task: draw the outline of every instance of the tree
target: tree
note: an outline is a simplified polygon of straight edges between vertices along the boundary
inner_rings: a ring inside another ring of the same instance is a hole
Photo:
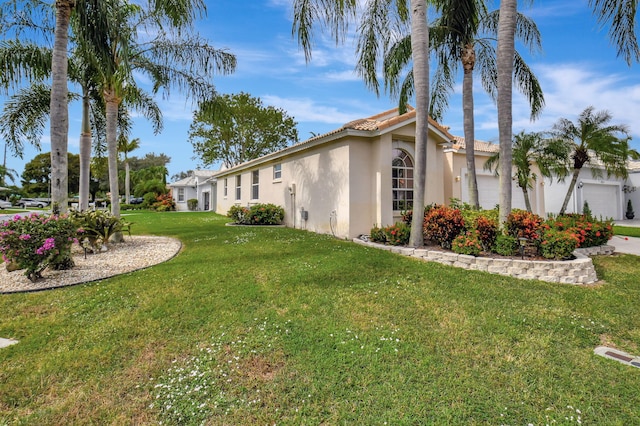
[[[430,25],[431,44],[437,64],[436,69],[433,74],[433,87],[431,91],[430,116],[437,120],[441,119],[444,112],[447,108],[449,96],[453,92],[455,79],[459,69],[463,68],[463,104],[464,136],[467,143],[465,148],[466,154],[470,203],[474,207],[479,207],[476,173],[474,144],[475,136],[474,121],[473,74],[475,70],[479,70],[482,84],[488,94],[495,100],[496,86],[496,54],[493,42],[497,30],[499,11],[487,13],[484,3],[476,0],[445,2],[441,8],[442,15]],[[392,45],[385,56],[383,69],[386,87],[392,95],[398,94],[400,109],[406,108],[408,97],[413,91],[413,75],[411,69],[406,75],[404,81],[400,83],[400,72],[411,63],[410,34]],[[517,87],[529,99],[532,120],[538,116],[544,104],[544,99],[539,82],[521,56],[516,52],[514,63],[515,72],[514,81]],[[541,44],[539,32],[534,22],[518,13],[517,37],[532,51],[536,50]]]
[[[511,169],[512,165],[512,85],[515,51],[515,37],[517,18],[517,0],[500,0],[500,15],[498,27],[497,66],[497,101],[498,115],[500,162],[499,207],[499,224],[502,229],[511,211],[512,197]]]
[[[178,181],[186,178],[192,175],[193,174],[193,170],[188,170],[186,171],[181,171],[171,176],[170,180],[173,182],[177,182]]]
[[[421,213],[424,209],[425,189],[426,155],[428,132],[429,80],[429,31],[426,0],[411,0],[409,7],[405,1],[387,1],[382,4],[377,1],[366,1],[363,14],[358,14],[359,1],[351,0],[337,0],[333,1],[319,0],[294,0],[294,11],[293,33],[297,34],[299,45],[303,48],[306,60],[311,61],[311,55],[314,25],[317,22],[328,27],[336,43],[342,42],[349,29],[349,23],[360,18],[358,29],[359,36],[357,48],[358,60],[357,69],[371,88],[377,91],[377,81],[375,73],[376,66],[365,66],[365,62],[375,64],[392,40],[394,33],[393,29],[410,22],[412,36],[411,43],[414,66],[416,112],[415,163],[414,197],[413,210]],[[411,228],[410,245],[417,247],[423,245],[422,217],[415,213]]]
[[[189,132],[189,138],[194,148],[195,153],[205,165],[211,165],[220,161],[228,168],[284,148],[298,140],[298,135],[294,119],[288,116],[284,110],[270,106],[264,106],[259,98],[253,97],[246,93],[219,96],[214,100],[203,103],[194,115],[194,119]]]
[[[541,132],[527,133],[523,131],[514,136],[512,152],[513,166],[516,183],[522,190],[527,210],[532,213],[529,191],[538,177],[531,167],[535,164],[542,177],[563,179],[567,173],[567,165],[569,154],[566,144],[556,139],[547,139]],[[485,170],[494,170],[499,174],[499,152],[490,157],[484,165]]]
[[[628,173],[627,164],[629,157],[636,159],[640,158],[640,153],[630,148],[629,142],[630,140],[628,128],[624,125],[609,124],[612,119],[611,114],[607,111],[594,111],[594,106],[589,106],[579,114],[576,124],[565,118],[561,118],[553,127],[552,131],[558,140],[568,145],[571,160],[573,164],[572,169],[572,178],[559,214],[564,214],[579,177],[580,172],[584,165],[591,164],[592,176],[597,177],[602,176],[602,167],[608,176],[627,177]]]
[[[50,122],[51,154],[51,199],[53,207],[57,205],[61,212],[66,212],[68,204],[68,185],[69,181],[67,157],[68,145],[68,90],[67,86],[68,60],[67,50],[68,44],[68,36],[71,13],[76,4],[76,0],[56,0],[55,4],[56,14],[55,34],[51,68],[52,76],[50,111],[51,118]]]
[[[603,26],[610,24],[609,33],[610,38],[616,46],[618,56],[622,56],[629,66],[633,61],[640,62],[640,50],[636,33],[637,23],[636,19],[638,3],[637,0],[589,0],[589,3],[600,24]]]
[[[128,154],[140,147],[140,138],[135,138],[129,141],[125,136],[121,134],[118,140],[118,151],[123,154],[124,158],[125,174],[125,197],[126,203],[129,203],[131,194],[130,191],[130,164],[128,160]]]
[[[32,160],[25,164],[25,168],[21,176],[24,192],[30,194],[38,196],[43,196],[49,193],[51,181],[51,157],[50,153],[42,153],[35,156]],[[71,178],[69,182],[68,192],[75,193],[78,191],[79,174],[79,155],[70,153],[67,153],[67,160],[68,168],[67,173]]]
[[[150,1],[148,10],[124,0],[106,2],[99,0],[85,0],[86,21],[78,27],[82,34],[79,38],[91,51],[101,75],[102,91],[106,107],[106,135],[108,156],[112,214],[116,217],[120,215],[117,164],[117,148],[116,125],[119,107],[126,96],[141,99],[144,95],[135,84],[134,75],[144,75],[150,78],[155,91],[162,88],[167,96],[170,86],[185,90],[188,98],[199,100],[208,99],[216,93],[211,82],[214,72],[231,73],[235,67],[235,57],[227,52],[215,49],[198,37],[192,34],[188,37],[193,19],[199,14],[204,13],[203,1],[182,0],[172,1],[161,0]],[[155,34],[150,40],[139,40],[137,28],[146,28],[146,34]]]

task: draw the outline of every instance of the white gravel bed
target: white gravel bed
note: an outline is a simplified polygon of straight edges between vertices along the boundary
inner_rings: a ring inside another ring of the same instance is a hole
[[[74,244],[73,257],[76,266],[69,270],[57,271],[47,269],[42,273],[43,277],[33,284],[24,274],[24,270],[8,272],[4,264],[0,264],[0,293],[5,293],[27,291],[33,291],[76,284],[103,279],[155,265],[167,261],[176,255],[181,250],[181,242],[176,239],[166,237],[146,236],[125,236],[125,242],[118,244],[110,244],[108,250],[94,254],[89,253],[85,259],[83,250]]]

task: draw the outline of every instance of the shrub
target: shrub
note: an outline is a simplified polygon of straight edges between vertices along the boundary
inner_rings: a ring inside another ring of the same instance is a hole
[[[540,250],[543,257],[550,259],[554,259],[559,260],[571,258],[572,253],[579,245],[579,239],[577,235],[569,230],[548,229],[543,235],[540,245]]]
[[[386,242],[391,245],[407,245],[409,241],[410,235],[410,226],[402,222],[397,222],[395,225],[389,226],[383,229],[385,236]]]
[[[386,235],[383,229],[379,227],[376,225],[374,225],[370,232],[370,237],[371,241],[381,243],[386,243]]]
[[[476,230],[472,230],[459,235],[453,240],[451,247],[455,253],[476,256],[480,254],[483,248],[480,239],[479,232]]]
[[[477,230],[479,234],[479,238],[484,251],[491,251],[492,247],[494,246],[496,237],[498,233],[498,210],[492,210],[482,211],[474,210],[463,210],[462,213],[465,227],[468,231]]]
[[[572,232],[578,237],[579,243],[579,247],[589,247],[602,245],[607,243],[613,236],[613,228],[611,220],[603,221],[594,220],[585,215],[577,214],[564,214],[566,215],[551,218],[544,223],[549,229],[564,230]]]
[[[0,234],[0,250],[7,265],[7,270],[25,269],[25,274],[32,282],[41,277],[41,272],[48,266],[57,269],[67,269],[73,266],[71,255],[71,247],[77,234],[77,228],[72,220],[65,216],[52,215],[48,216],[40,215],[34,213],[29,216],[22,217],[18,215],[2,224]]]
[[[126,221],[122,218],[117,218],[107,211],[99,210],[89,210],[81,212],[71,210],[71,218],[79,230],[79,236],[81,240],[85,240],[94,250],[98,249],[104,244],[108,243],[109,240],[115,233],[127,231],[130,235],[130,228],[132,223]]]
[[[193,198],[188,200],[187,199],[187,204],[188,210],[193,211],[197,210],[198,202],[199,201],[195,198]]]
[[[232,205],[227,214],[236,224],[255,225],[278,225],[282,223],[284,219],[284,210],[282,207],[271,204],[257,204],[250,207],[250,208]]]
[[[510,235],[500,234],[496,236],[495,244],[493,250],[496,253],[505,256],[511,256],[515,255],[518,251],[519,247],[518,240],[514,237]]]
[[[150,206],[151,209],[161,212],[168,211],[175,211],[176,207],[175,202],[170,194],[166,193],[168,194],[163,194],[155,196],[155,200]],[[147,194],[146,193],[145,200]]]
[[[460,210],[444,206],[439,205],[431,208],[425,216],[424,221],[424,234],[426,239],[437,243],[442,247],[447,249],[451,247],[451,243],[460,233],[464,228],[464,221]]]
[[[540,216],[523,210],[513,210],[508,216],[506,224],[507,233],[516,238],[526,238],[530,240],[535,241],[540,238],[540,230],[543,220]]]

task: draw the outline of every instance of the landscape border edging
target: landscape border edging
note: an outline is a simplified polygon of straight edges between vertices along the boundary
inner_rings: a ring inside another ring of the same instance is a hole
[[[470,270],[477,270],[522,279],[535,279],[543,281],[577,285],[591,284],[598,281],[596,271],[590,256],[597,255],[612,255],[616,247],[607,245],[577,249],[573,252],[575,259],[563,261],[548,260],[530,260],[477,257],[447,252],[424,249],[416,249],[398,246],[391,246],[363,240],[355,237],[353,241],[358,244],[416,258],[429,262],[433,262]]]

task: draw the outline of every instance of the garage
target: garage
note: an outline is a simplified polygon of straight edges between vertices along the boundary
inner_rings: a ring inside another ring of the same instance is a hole
[[[477,174],[477,181],[480,206],[484,209],[492,209],[499,204],[499,178],[493,175]],[[512,188],[512,208],[519,209],[526,209],[522,192],[522,190],[514,184]],[[466,179],[466,174],[463,174],[464,178],[461,184],[462,201],[467,202],[469,201],[468,186]],[[532,193],[530,191],[530,201],[535,208],[535,199]]]
[[[621,190],[619,184],[593,183],[583,183],[582,189],[582,201],[579,210],[581,211],[586,200],[592,213],[595,217],[612,218],[619,221],[622,218],[621,211]]]

